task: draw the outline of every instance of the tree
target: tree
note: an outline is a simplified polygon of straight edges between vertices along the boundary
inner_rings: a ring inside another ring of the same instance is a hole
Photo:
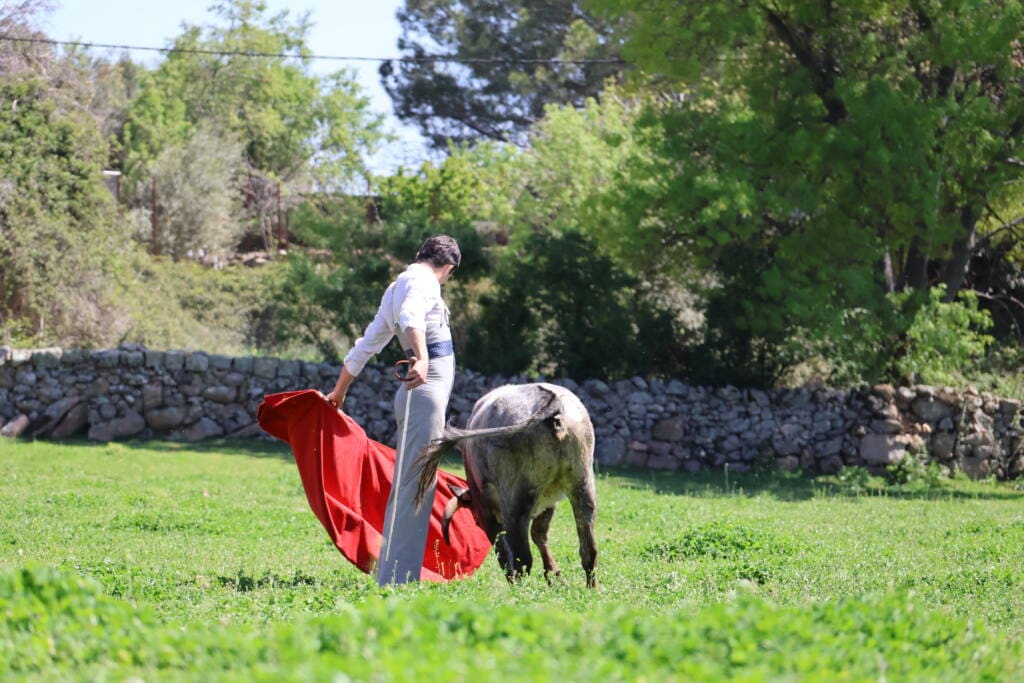
[[[16,343],[91,343],[117,336],[117,311],[107,307],[109,292],[108,275],[116,266],[116,257],[128,247],[129,237],[114,216],[112,199],[102,183],[101,171],[107,150],[94,121],[86,112],[63,113],[50,96],[47,83],[24,75],[16,80],[0,79],[0,163],[0,337]]]
[[[241,143],[230,134],[200,124],[184,144],[166,147],[149,167],[153,180],[159,190],[157,206],[136,212],[148,234],[151,211],[156,211],[159,230],[155,251],[179,260],[204,254],[221,255],[231,250],[241,237],[244,226],[238,218],[242,196],[237,192],[238,179],[244,167]]]
[[[625,54],[661,84],[681,95],[652,111],[648,121],[661,130],[663,144],[629,173],[652,181],[626,186],[614,205],[633,207],[634,247],[663,254],[666,267],[694,256],[714,270],[740,249],[756,256],[759,275],[729,295],[739,300],[739,320],[755,338],[777,339],[788,330],[806,329],[812,338],[829,339],[851,334],[849,310],[879,313],[892,307],[885,293],[911,288],[922,306],[930,286],[945,284],[947,302],[955,299],[967,280],[971,256],[979,245],[979,222],[1007,192],[1015,192],[1020,170],[1018,150],[1024,126],[1023,53],[1019,40],[1024,23],[1021,3],[1013,1],[968,3],[957,0],[860,1],[847,3],[801,0],[731,4],[594,0],[604,10],[629,17]]]
[[[524,143],[527,129],[542,117],[545,104],[580,104],[601,91],[606,80],[621,71],[616,44],[609,40],[610,26],[585,10],[579,3],[562,0],[408,0],[398,15],[403,30],[398,49],[413,60],[381,65],[382,83],[393,99],[398,117],[416,122],[434,146],[445,150],[449,143],[486,139]],[[604,63],[550,63],[541,60],[612,60]],[[462,63],[430,61],[430,57],[463,59]]]
[[[201,124],[223,131],[242,142],[246,168],[237,187],[250,214],[266,235],[280,195],[286,206],[295,202],[300,189],[313,185],[320,189],[339,188],[365,172],[364,156],[380,138],[380,118],[369,113],[369,103],[348,72],[341,71],[322,77],[311,73],[306,43],[310,26],[307,15],[292,22],[286,11],[269,17],[265,1],[252,0],[226,0],[212,6],[220,22],[207,27],[188,26],[174,42],[174,49],[156,69],[142,76],[137,97],[132,102],[123,132],[124,168],[132,184],[149,178],[150,166],[167,147],[183,147]],[[249,56],[248,52],[284,56]]]

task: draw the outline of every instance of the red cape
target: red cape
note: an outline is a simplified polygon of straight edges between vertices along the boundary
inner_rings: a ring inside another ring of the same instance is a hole
[[[368,438],[360,426],[329,403],[320,392],[312,390],[267,394],[259,407],[257,415],[259,423],[266,432],[290,444],[309,504],[341,553],[364,572],[370,573],[379,554],[387,499],[390,491],[395,461],[395,450]],[[470,511],[461,512],[452,519],[449,529],[450,546],[444,542],[441,531],[441,521],[446,503],[452,496],[448,483],[466,488],[466,481],[439,469],[437,491],[434,499],[420,580],[444,581],[469,575],[482,564],[491,547],[484,531],[477,525]]]

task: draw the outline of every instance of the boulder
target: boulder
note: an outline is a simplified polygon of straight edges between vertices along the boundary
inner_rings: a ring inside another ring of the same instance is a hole
[[[205,398],[223,404],[228,404],[235,401],[237,394],[237,388],[223,385],[215,385],[206,388],[202,393]]]
[[[598,438],[596,442],[595,453],[596,460],[602,465],[613,466],[622,464],[626,456],[626,441],[620,435],[610,435],[612,436]]]
[[[25,432],[30,423],[29,417],[24,414],[20,414],[9,422],[4,425],[0,430],[0,436],[13,438],[19,436]]]
[[[914,413],[921,421],[935,423],[953,415],[954,409],[952,406],[932,396],[926,395],[920,397],[913,401],[912,405],[912,409]]]
[[[85,403],[79,402],[68,410],[64,416],[53,429],[50,436],[55,439],[65,439],[75,435],[82,431],[88,425],[88,411]]]
[[[93,425],[89,428],[88,437],[92,440],[106,442],[137,435],[146,428],[146,421],[139,413],[133,410],[128,410],[124,415],[109,421]]]
[[[169,436],[170,439],[176,441],[195,442],[224,435],[224,431],[222,427],[210,418],[204,417],[197,422],[189,427],[172,432]]]
[[[861,438],[859,453],[861,460],[870,465],[889,465],[897,462],[903,458],[906,452],[906,444],[901,437],[879,434],[867,434]]]
[[[181,406],[171,406],[146,411],[145,419],[148,425],[153,429],[157,431],[163,431],[177,427],[183,423],[186,417],[186,409]]]
[[[677,416],[660,420],[654,425],[652,432],[653,438],[658,441],[671,442],[678,442],[682,440],[684,436],[685,430],[684,420],[682,416]]]

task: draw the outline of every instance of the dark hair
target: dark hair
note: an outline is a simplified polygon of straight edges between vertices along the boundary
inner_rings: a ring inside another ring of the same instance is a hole
[[[449,264],[458,267],[461,261],[461,252],[457,241],[452,237],[445,235],[431,236],[423,243],[417,252],[415,258],[416,262],[422,262],[430,264],[433,268],[439,268]]]

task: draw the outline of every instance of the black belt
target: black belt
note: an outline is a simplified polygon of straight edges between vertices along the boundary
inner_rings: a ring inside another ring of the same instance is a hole
[[[428,358],[431,359],[449,356],[454,354],[454,348],[452,340],[445,340],[427,344]],[[411,349],[406,349],[406,355],[411,358],[414,353]]]

